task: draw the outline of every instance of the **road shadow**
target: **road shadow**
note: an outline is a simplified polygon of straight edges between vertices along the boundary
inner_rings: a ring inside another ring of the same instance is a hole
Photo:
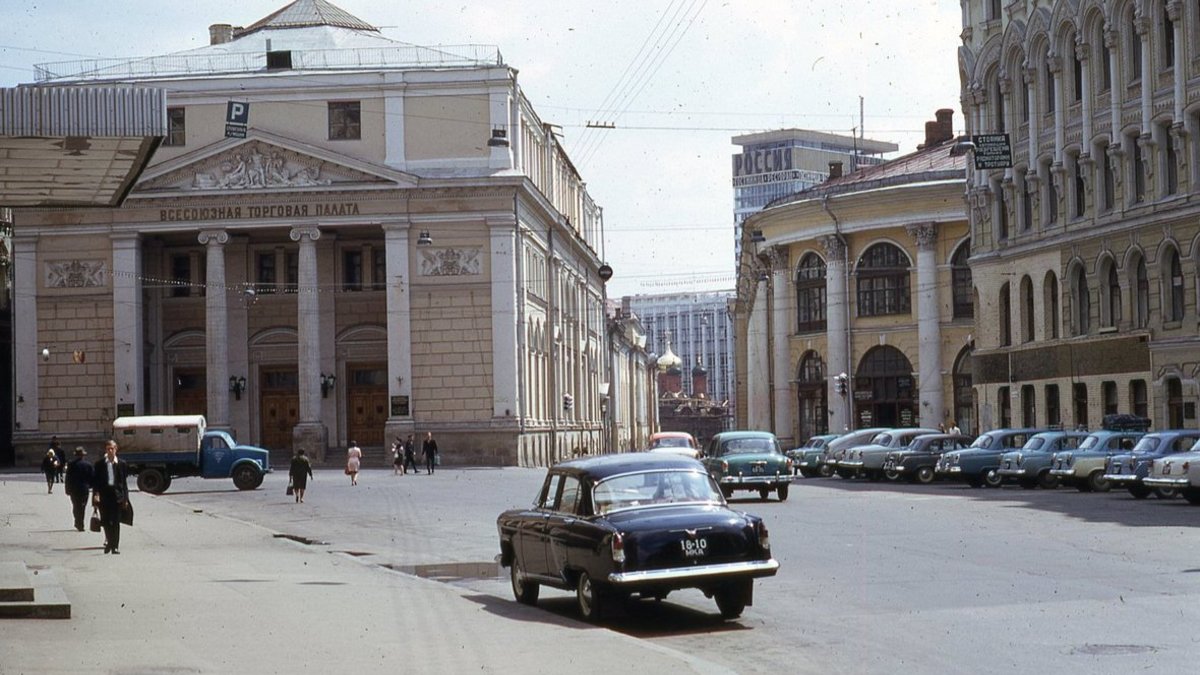
[[[964,483],[939,481],[926,485],[903,482],[873,482],[862,479],[845,479],[833,477],[804,479],[793,484],[793,493],[808,487],[854,493],[888,492],[904,494],[940,496],[994,502],[1008,502],[1007,508],[1028,508],[1058,513],[1087,522],[1112,523],[1136,527],[1157,527],[1170,526],[1194,528],[1200,527],[1200,507],[1194,507],[1182,498],[1162,499],[1152,496],[1145,499],[1137,499],[1123,489],[1106,492],[1082,492],[1073,487],[1025,489],[1014,484],[1007,484],[999,488],[972,488]]]

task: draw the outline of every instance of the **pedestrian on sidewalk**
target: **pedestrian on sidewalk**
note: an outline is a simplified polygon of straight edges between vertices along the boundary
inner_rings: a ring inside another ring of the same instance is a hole
[[[303,449],[299,449],[291,461],[289,472],[296,503],[303,503],[308,480],[313,474],[310,460],[307,458]]]
[[[404,468],[404,445],[402,440],[400,437],[396,437],[391,449],[393,454],[393,461],[394,475],[398,475]]]
[[[53,449],[48,449],[41,463],[41,470],[45,477],[47,484],[47,494],[52,493],[53,486],[57,479],[59,464],[55,453]]]
[[[420,473],[415,458],[415,445],[413,435],[409,434],[403,446],[404,462],[403,472],[407,473],[410,466],[414,474]]]
[[[437,443],[433,438],[431,430],[427,435],[423,443],[423,454],[425,458],[427,471],[427,475],[432,475],[434,472],[434,468],[437,463],[437,458],[438,448]]]
[[[345,473],[351,477],[351,485],[357,486],[357,476],[360,468],[362,452],[355,441],[351,440],[347,453],[347,463]]]
[[[66,466],[64,483],[66,492],[71,499],[75,530],[84,532],[84,517],[89,494],[93,479],[94,470],[92,465],[87,459],[87,453],[83,447],[79,446],[74,449],[74,459]]]
[[[56,436],[52,436],[49,449],[54,451],[55,457],[58,464],[57,475],[57,482],[63,482],[67,461],[66,451],[62,448]]]
[[[119,554],[121,518],[123,508],[128,508],[129,498],[127,483],[127,463],[119,460],[117,443],[110,439],[105,446],[105,456],[94,464],[93,471],[93,505],[98,507],[105,538],[104,553]]]

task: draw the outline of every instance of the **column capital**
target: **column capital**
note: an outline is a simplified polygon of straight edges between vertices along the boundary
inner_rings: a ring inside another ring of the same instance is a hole
[[[773,245],[765,249],[760,255],[771,271],[776,272],[788,272],[789,252],[788,247],[780,245]]]
[[[302,242],[303,238],[307,237],[309,241],[314,242],[320,239],[322,235],[320,228],[308,226],[309,227],[295,227],[290,230],[289,235],[291,241]]]
[[[1012,79],[1006,70],[1002,70],[997,80],[999,91],[1002,95],[1006,96],[1010,94],[1012,90]]]
[[[1164,6],[1167,16],[1173,23],[1178,23],[1182,16],[1183,9],[1181,0],[1167,0]],[[1179,30],[1177,26],[1175,30]]]
[[[825,250],[827,262],[845,262],[846,258],[846,246],[845,242],[840,235],[827,235],[820,238],[819,242]]]
[[[404,221],[392,221],[384,222],[379,225],[384,232],[406,232],[411,229],[411,222],[406,220]]]
[[[223,245],[227,243],[229,239],[229,233],[225,230],[203,230],[198,233],[198,240],[200,244],[207,245]]]
[[[1147,38],[1151,28],[1151,23],[1149,18],[1140,14],[1136,14],[1133,20],[1133,26],[1136,34],[1144,40]]]
[[[1054,53],[1047,56],[1046,63],[1047,70],[1053,75],[1057,76],[1061,73],[1063,66],[1062,58],[1056,53]]]
[[[1119,44],[1119,35],[1111,21],[1105,21],[1103,29],[1103,40],[1104,46],[1112,52]]]
[[[1077,37],[1074,47],[1075,58],[1082,62],[1086,62],[1089,60],[1091,52],[1091,45],[1086,41]]]
[[[906,231],[914,240],[917,244],[919,250],[932,250],[936,242],[937,236],[937,224],[931,221],[930,222],[914,223],[906,226]]]

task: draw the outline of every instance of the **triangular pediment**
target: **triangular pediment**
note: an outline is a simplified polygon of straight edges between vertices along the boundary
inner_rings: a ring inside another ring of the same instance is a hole
[[[333,187],[339,189],[352,188],[409,187],[417,185],[417,176],[375,165],[309,145],[262,132],[252,132],[246,139],[227,139],[161,164],[144,173],[131,196],[147,196],[257,191],[290,191]]]

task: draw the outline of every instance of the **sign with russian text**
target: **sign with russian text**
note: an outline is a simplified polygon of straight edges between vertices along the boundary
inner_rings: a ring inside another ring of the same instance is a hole
[[[1012,167],[1012,152],[1008,134],[981,134],[972,136],[972,141],[975,147],[974,154],[974,164],[976,170],[993,169],[1006,169]]]

